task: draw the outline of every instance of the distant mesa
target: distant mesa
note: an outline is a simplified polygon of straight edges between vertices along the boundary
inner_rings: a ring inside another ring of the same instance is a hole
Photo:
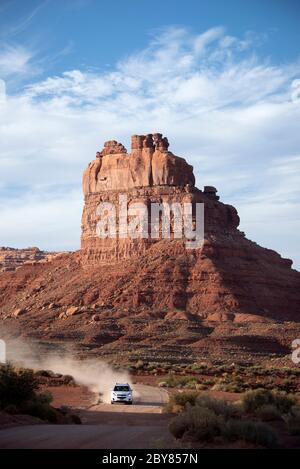
[[[9,271],[13,271],[25,264],[30,264],[46,262],[50,261],[60,253],[54,252],[49,252],[43,251],[36,247],[30,247],[22,249],[13,248],[9,247],[0,247],[0,272]]]

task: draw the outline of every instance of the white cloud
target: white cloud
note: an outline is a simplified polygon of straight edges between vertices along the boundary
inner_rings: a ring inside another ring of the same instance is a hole
[[[101,147],[104,140],[114,138],[128,145],[130,134],[159,130],[168,136],[174,152],[187,158],[194,166],[198,185],[211,184],[217,186],[222,200],[237,206],[242,220],[241,226],[251,238],[292,258],[300,265],[300,253],[295,233],[300,231],[299,210],[299,159],[300,137],[299,131],[300,111],[299,99],[295,99],[300,73],[299,63],[276,65],[258,59],[255,55],[255,38],[248,35],[241,39],[229,36],[219,26],[194,37],[182,28],[170,28],[153,39],[147,48],[123,59],[109,72],[91,72],[84,70],[72,70],[39,82],[34,82],[16,94],[0,100],[0,164],[2,203],[0,222],[0,244],[38,244],[43,248],[62,245],[62,249],[73,248],[75,227],[80,227],[79,188],[83,169]],[[15,228],[15,218],[9,215],[11,209],[15,209],[16,196],[19,195],[18,219],[26,220],[26,236]],[[5,96],[5,87],[0,85],[0,95]],[[57,219],[63,228],[56,233]]]
[[[228,41],[228,36],[224,37],[224,28],[222,27],[216,27],[210,29],[203,33],[197,36],[194,41],[194,50],[197,55],[206,53],[205,52],[205,50],[207,46],[216,40],[221,38],[221,47],[227,47],[232,45],[234,41]]]
[[[30,61],[32,57],[32,53],[27,49],[22,46],[3,45],[0,50],[0,78],[8,78],[16,74],[27,74],[30,68]]]
[[[55,192],[48,192],[45,198],[45,187],[40,187],[21,197],[11,196],[8,205],[4,198],[0,204],[1,218],[1,238],[6,241],[5,245],[16,247],[37,246],[41,246],[52,251],[59,250],[75,250],[79,248],[80,242],[80,221],[78,217],[82,208],[82,199],[80,189],[65,191],[60,194]]]

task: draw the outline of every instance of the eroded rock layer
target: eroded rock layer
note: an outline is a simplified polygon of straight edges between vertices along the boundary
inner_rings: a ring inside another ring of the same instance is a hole
[[[0,271],[13,271],[25,264],[32,264],[38,262],[46,262],[54,258],[58,254],[54,252],[48,252],[42,251],[36,247],[31,247],[23,249],[19,249],[7,247],[0,247]]]
[[[100,263],[107,264],[143,254],[156,240],[150,237],[151,221],[149,217],[149,235],[147,239],[120,235],[120,227],[117,222],[116,231],[116,239],[99,237],[97,233],[97,223],[99,216],[97,209],[100,203],[111,203],[116,209],[116,219],[120,220],[120,196],[126,196],[126,208],[131,208],[135,204],[142,204],[148,211],[150,218],[151,204],[169,204],[178,203],[182,206],[186,203],[205,203],[206,232],[223,231],[228,232],[237,227],[239,222],[236,211],[233,207],[219,203],[215,188],[207,186],[201,191],[195,187],[195,179],[192,167],[183,158],[176,156],[168,150],[169,144],[167,138],[158,133],[154,134],[132,136],[131,153],[128,153],[124,146],[114,140],[109,141],[104,144],[104,149],[96,154],[96,159],[90,163],[83,176],[83,188],[85,203],[82,219],[82,226],[81,249],[83,264],[87,266],[96,266]]]
[[[238,230],[239,218],[235,208],[220,201],[213,186],[205,186],[203,191],[196,188],[192,167],[183,159],[170,153],[168,140],[160,134],[133,135],[130,153],[117,141],[106,142],[103,149],[85,171],[83,181],[85,204],[82,221],[81,264],[85,269],[116,265],[133,258],[135,267],[140,273],[140,278],[129,276],[126,289],[120,289],[118,295],[114,294],[113,304],[119,306],[179,309],[206,318],[221,320],[246,320],[264,317],[300,319],[300,274],[291,268],[292,262],[271,250],[263,248],[245,238],[245,234]],[[117,215],[120,194],[125,194],[128,207],[137,202],[149,208],[152,202],[171,204],[178,201],[181,205],[187,202],[204,204],[204,228],[205,242],[201,248],[188,250],[184,240],[140,239],[122,238],[116,225],[116,238],[100,238],[97,234],[97,205],[102,202],[110,202],[116,207]],[[153,253],[157,253],[159,264],[153,261]],[[162,252],[169,254],[169,259],[162,257]],[[176,262],[175,257],[182,259],[182,263]],[[174,256],[174,264],[169,260]]]

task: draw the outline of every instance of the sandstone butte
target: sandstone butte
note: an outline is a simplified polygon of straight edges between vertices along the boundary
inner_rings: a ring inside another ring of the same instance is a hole
[[[271,336],[276,328],[276,340],[288,346],[300,319],[300,273],[292,268],[292,260],[282,258],[276,251],[261,247],[247,238],[239,229],[239,217],[235,207],[221,202],[214,187],[206,186],[201,190],[196,187],[193,169],[184,159],[170,152],[167,138],[158,133],[133,136],[130,154],[121,143],[113,140],[106,142],[103,149],[88,166],[83,175],[84,208],[82,218],[81,251],[56,256],[45,264],[24,265],[14,272],[1,272],[0,277],[0,311],[3,321],[12,327],[18,322],[37,336],[52,339],[77,339],[81,342],[95,343],[104,348],[113,345],[120,348],[122,341],[147,343],[155,336],[159,342],[172,343],[181,334],[185,335],[185,345],[195,347],[214,343],[214,329],[219,324],[264,324],[264,331]],[[100,202],[117,202],[120,193],[127,195],[128,203],[139,202],[149,206],[151,202],[203,202],[205,209],[205,239],[200,249],[186,249],[184,239],[100,239],[96,233],[97,218],[96,209]],[[161,335],[161,326],[167,323],[176,325],[169,338],[167,330]],[[213,325],[208,339],[202,326],[208,321]],[[12,312],[18,309],[25,311],[17,320],[12,318]],[[65,314],[69,307],[77,308],[75,315]],[[185,332],[178,328],[178,321],[182,324],[186,321]],[[193,339],[187,339],[191,332],[193,328]],[[277,323],[277,328],[265,325]]]

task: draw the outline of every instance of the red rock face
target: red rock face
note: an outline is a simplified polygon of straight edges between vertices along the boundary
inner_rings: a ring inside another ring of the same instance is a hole
[[[169,144],[167,138],[158,133],[154,134],[132,136],[132,142],[131,153],[128,154],[123,145],[113,140],[106,142],[103,150],[97,153],[97,158],[90,163],[83,176],[83,188],[85,199],[85,205],[82,218],[82,229],[81,246],[83,263],[88,266],[99,265],[99,263],[108,263],[143,254],[154,241],[142,239],[99,239],[96,233],[96,229],[98,217],[97,208],[100,202],[106,202],[113,203],[117,211],[117,217],[119,217],[119,194],[126,194],[128,201],[127,208],[136,203],[140,203],[149,208],[151,203],[174,202],[202,201],[202,193],[194,187],[195,181],[192,167],[184,159],[174,155],[168,151]],[[119,226],[117,226],[117,238],[119,235]]]
[[[159,134],[150,134],[141,136],[135,135],[132,138],[132,147],[130,155],[123,145],[113,140],[109,141],[104,144],[104,149],[96,154],[96,160],[92,161],[84,173],[83,180],[83,190],[86,197],[94,193],[100,194],[101,193],[105,194],[109,191],[128,191],[134,188],[161,186],[178,186],[183,187],[188,184],[194,187],[195,181],[193,173],[193,168],[182,158],[176,156],[168,151],[168,141]]]
[[[113,300],[114,305],[138,308],[147,306],[157,308],[180,309],[207,319],[220,320],[248,320],[252,318],[291,318],[300,320],[300,273],[292,269],[292,261],[283,258],[275,252],[261,247],[245,238],[245,234],[238,230],[239,218],[235,207],[221,203],[214,187],[205,186],[203,192],[195,187],[192,167],[183,159],[168,152],[169,141],[160,134],[144,136],[133,135],[131,153],[108,153],[92,162],[84,173],[83,183],[85,202],[82,220],[81,256],[82,266],[86,269],[116,264],[116,270],[122,261],[133,258],[136,271],[142,271],[143,286],[136,276],[129,282],[126,292],[120,291],[118,297]],[[118,239],[118,225],[115,239],[100,239],[96,233],[97,218],[96,209],[99,202],[113,202],[117,208],[119,193],[126,194],[129,204],[140,202],[147,206],[154,202],[204,203],[205,223],[205,241],[201,249],[187,250],[184,240],[140,239]],[[164,266],[172,262],[168,258],[173,259],[171,270],[164,270]],[[153,261],[153,255],[160,259],[159,265]],[[122,148],[115,141],[112,148]]]

